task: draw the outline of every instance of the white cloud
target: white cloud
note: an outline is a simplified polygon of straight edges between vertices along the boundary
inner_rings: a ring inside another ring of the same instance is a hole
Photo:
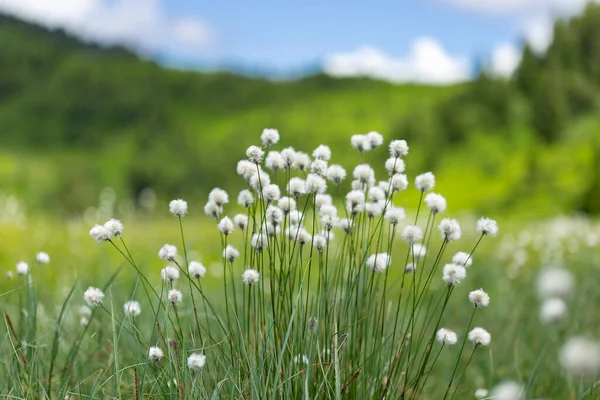
[[[471,72],[468,60],[461,57],[454,57],[448,54],[443,47],[437,40],[430,38],[418,38],[412,43],[410,53],[405,58],[394,58],[373,47],[362,47],[355,51],[346,53],[335,53],[325,57],[323,65],[325,73],[333,76],[344,77],[365,76],[395,82],[412,82],[438,84],[449,84],[469,80]]]
[[[146,52],[163,51],[175,51],[183,54],[196,52],[207,47],[212,39],[212,33],[209,27],[201,20],[189,17],[170,16],[166,14],[161,0],[39,0],[0,0],[0,11],[50,27],[61,27],[82,37],[109,44],[125,43]]]
[[[511,43],[504,43],[495,48],[492,54],[490,69],[493,74],[499,76],[508,78],[512,75],[518,66],[521,60],[521,50]]]

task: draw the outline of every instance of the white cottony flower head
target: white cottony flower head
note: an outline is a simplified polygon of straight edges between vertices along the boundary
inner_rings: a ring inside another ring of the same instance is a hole
[[[461,230],[460,225],[456,219],[445,218],[440,222],[439,226],[439,230],[443,239],[447,240],[449,242],[454,241],[460,239],[461,235]]]
[[[410,244],[414,244],[423,238],[423,232],[421,228],[415,225],[407,225],[403,230],[401,235],[402,239]]]
[[[312,236],[306,229],[302,228],[298,231],[294,230],[294,237],[297,241],[300,246],[301,247],[302,247],[308,243],[312,243]]]
[[[167,295],[168,300],[174,305],[177,305],[181,303],[182,299],[182,294],[179,290],[175,289],[173,289],[168,292],[168,297]]]
[[[325,180],[321,176],[310,173],[306,179],[306,192],[314,194],[324,194],[327,188],[327,184]]]
[[[346,176],[346,172],[344,168],[342,166],[338,165],[332,165],[328,167],[326,174],[326,178],[333,183],[337,185],[338,185],[344,180]]]
[[[556,297],[558,298],[549,298],[544,300],[540,308],[540,319],[543,324],[553,324],[558,323],[564,320],[566,316],[567,312],[567,307],[565,302],[563,299]]]
[[[136,301],[129,301],[123,304],[123,306],[125,315],[131,317],[136,317],[140,315],[141,311],[140,303]]]
[[[248,208],[253,204],[254,200],[254,198],[252,194],[253,193],[246,189],[240,192],[238,196],[238,204],[247,209]]]
[[[351,146],[361,152],[370,150],[370,144],[365,135],[353,135],[350,140],[351,142]]]
[[[289,181],[287,185],[287,190],[288,194],[296,198],[302,195],[306,194],[306,185],[305,181],[300,178],[296,177],[292,177]]]
[[[377,186],[372,186],[374,187],[370,187],[367,193],[367,196],[370,201],[374,203],[378,203],[383,202],[386,200],[386,195],[384,191],[381,188]]]
[[[101,306],[104,298],[104,294],[100,289],[93,287],[90,286],[84,293],[84,299],[87,304],[91,307],[97,307]]]
[[[177,249],[174,245],[166,244],[160,249],[158,254],[160,258],[166,261],[173,261],[176,259],[178,252],[177,253]]]
[[[27,275],[29,272],[29,267],[27,263],[23,261],[19,261],[16,266],[17,274],[23,276]]]
[[[436,335],[436,339],[443,345],[454,345],[457,343],[458,337],[457,339],[457,334],[453,331],[449,329],[443,328],[442,328],[437,331]]]
[[[227,245],[223,252],[223,256],[228,262],[233,263],[240,255],[239,251],[231,245]]]
[[[592,378],[597,375],[600,365],[600,348],[596,342],[584,337],[573,337],[564,344],[560,352],[560,361],[562,366],[571,374],[580,378]]]
[[[188,268],[188,272],[191,278],[192,277],[198,279],[205,276],[206,272],[206,269],[203,264],[197,261],[190,261]]]
[[[261,232],[262,233],[254,233],[251,239],[251,245],[255,250],[259,252],[263,250],[263,248],[264,248],[268,246],[268,238],[266,234]]]
[[[385,164],[385,168],[388,172],[390,176],[395,174],[404,172],[405,170],[405,164],[403,160],[399,158],[390,158],[386,160]]]
[[[303,216],[302,212],[298,210],[294,210],[290,212],[289,217],[290,225],[295,226],[299,225],[300,221],[302,220]]]
[[[333,217],[337,217],[337,208],[331,204],[324,204],[319,207],[319,212],[320,216],[324,217],[326,216]]]
[[[179,278],[180,274],[178,268],[171,266],[165,266],[161,271],[161,279],[162,279],[166,282],[170,283]]]
[[[111,232],[105,227],[101,225],[95,225],[90,231],[89,233],[92,238],[98,243],[102,242],[109,241],[111,236]]]
[[[401,220],[405,219],[405,212],[403,208],[399,207],[390,207],[386,210],[385,217],[389,222],[391,225],[395,225],[399,224]]]
[[[466,278],[466,271],[465,267],[459,265],[453,264],[446,264],[443,268],[443,279],[445,283],[449,286],[455,286],[459,284],[462,280]]]
[[[369,143],[370,149],[373,149],[383,144],[384,140],[382,135],[377,132],[373,131],[370,132],[366,134],[366,138]]]
[[[246,151],[246,155],[251,162],[257,164],[261,163],[264,156],[264,151],[259,147],[254,145],[249,147]]]
[[[300,152],[295,152],[294,158],[294,162],[293,167],[303,172],[306,172],[308,168],[311,163],[310,157],[306,153]]]
[[[281,151],[281,155],[283,159],[284,163],[284,167],[286,170],[290,170],[294,165],[295,157],[296,153],[294,149],[295,148],[289,147]]]
[[[462,252],[458,252],[453,256],[452,261],[452,263],[459,265],[466,266],[464,267],[469,267],[471,266],[473,262],[472,258],[469,253],[464,252],[460,251]]]
[[[175,199],[177,200],[172,200],[169,204],[169,209],[170,213],[176,216],[180,217],[184,216],[187,212],[188,208],[187,202],[181,199]]]
[[[391,258],[389,254],[385,253],[379,253],[371,255],[367,260],[366,264],[368,268],[374,272],[384,272],[391,263]]]
[[[327,245],[327,239],[324,235],[318,234],[314,234],[312,240],[313,245],[317,250],[317,251],[321,252],[324,250]]]
[[[469,301],[477,308],[486,307],[489,305],[490,299],[489,295],[481,289],[473,291],[472,290],[469,294]]]
[[[311,173],[323,177],[325,177],[328,169],[328,166],[326,161],[319,159],[312,161],[311,168]]]
[[[524,388],[520,383],[513,381],[504,381],[492,388],[489,399],[498,400],[525,400],[525,392]],[[486,390],[486,394],[484,397],[488,395]]]
[[[279,152],[275,151],[270,151],[267,155],[265,162],[265,167],[274,171],[277,171],[284,168],[285,167],[285,163],[283,158]]]
[[[211,217],[215,219],[218,219],[220,215],[221,215],[223,211],[222,207],[218,206],[216,203],[212,202],[209,201],[204,207],[204,211],[206,215]]]
[[[491,341],[491,335],[484,329],[480,327],[475,327],[468,335],[468,339],[476,346],[488,346]]]
[[[36,261],[40,264],[47,264],[50,262],[50,258],[48,254],[44,252],[38,252],[36,256]]]
[[[89,319],[86,317],[81,317],[80,320],[80,325],[83,327],[87,327],[89,324]]]
[[[250,286],[258,282],[260,277],[260,276],[259,272],[254,269],[247,269],[243,272],[242,277],[242,279],[243,283]]]
[[[351,183],[351,189],[354,190],[358,190],[362,191],[364,187],[364,185],[358,180],[353,180]]]
[[[278,207],[273,205],[269,205],[265,213],[266,220],[267,222],[275,227],[281,225],[284,215],[283,211]]]
[[[317,194],[315,197],[315,205],[319,210],[324,206],[331,206],[333,201],[331,196],[327,194]]]
[[[481,233],[483,235],[496,236],[499,230],[497,223],[495,220],[484,217],[483,217],[478,220],[477,225],[477,231]]]
[[[392,140],[389,146],[390,154],[391,157],[402,157],[407,155],[409,150],[409,146],[408,146],[406,141],[404,140]]]
[[[412,250],[413,254],[416,259],[419,259],[425,256],[427,252],[427,249],[425,245],[417,243],[416,243],[412,245]]]
[[[385,196],[387,197],[390,193],[391,188],[391,184],[389,180],[387,181],[381,181],[379,182],[377,187],[378,187],[383,191]]]
[[[194,353],[195,354],[191,354],[188,358],[187,365],[188,363],[188,368],[194,371],[199,371],[205,366],[206,362],[206,356],[202,354]]]
[[[357,180],[364,185],[373,185],[375,181],[375,175],[373,170],[370,165],[366,164],[361,164],[356,166],[353,172],[353,177]]]
[[[148,357],[151,361],[156,362],[160,361],[163,357],[164,355],[163,351],[158,347],[154,346],[149,348]]]
[[[338,221],[337,227],[343,230],[347,234],[351,232],[352,226],[353,224],[351,219],[349,219],[345,218]]]
[[[312,156],[316,159],[327,161],[329,161],[331,157],[331,151],[329,147],[325,145],[320,145],[313,151]]]
[[[218,224],[217,227],[219,231],[220,232],[225,235],[229,235],[234,229],[234,224],[232,220],[228,217],[227,216],[223,218],[222,218]]]
[[[476,399],[481,400],[487,397],[489,393],[487,389],[483,388],[480,388],[476,390],[474,395]]]
[[[367,215],[369,218],[373,218],[376,216],[381,214],[383,210],[383,204],[379,203],[370,203],[370,202],[365,204],[365,211]]]
[[[572,273],[566,269],[555,267],[544,268],[539,275],[537,281],[537,290],[541,298],[556,297],[567,297],[571,294],[574,284],[574,279]]]
[[[89,307],[84,305],[84,306],[79,307],[79,312],[80,316],[86,317],[90,318],[92,314],[92,310]]]
[[[435,185],[435,177],[432,172],[429,172],[419,175],[415,178],[415,187],[422,192],[428,191],[433,189]]]
[[[108,230],[112,236],[113,236],[117,237],[121,235],[124,229],[124,227],[122,223],[118,220],[114,219],[111,219],[104,224],[104,228]]]
[[[267,128],[269,129],[264,129],[261,135],[261,140],[264,146],[268,147],[278,142],[280,138],[280,135],[277,129],[273,129]]]
[[[257,173],[257,169],[256,165],[247,160],[240,160],[237,164],[236,170],[237,174],[241,176],[248,181],[249,181],[252,176]]]
[[[412,263],[408,263],[405,268],[405,273],[408,274],[409,274],[415,271],[417,267],[417,265],[416,264],[411,262]]]
[[[405,190],[408,186],[408,180],[405,174],[396,174],[391,177],[391,178],[389,182],[392,192],[396,192]]]
[[[12,279],[14,278],[14,275],[12,271],[7,271],[5,275],[7,279],[11,280]]]
[[[357,206],[364,205],[365,201],[365,194],[363,191],[359,190],[353,190],[346,195],[346,200],[349,207],[353,209]]]
[[[248,221],[248,216],[244,214],[237,214],[236,216],[235,214],[233,221],[236,227],[237,226],[240,230],[245,230],[248,225],[249,219]]]
[[[263,189],[262,194],[264,199],[267,203],[271,203],[276,201],[280,199],[281,194],[279,186],[275,184],[270,184],[266,186],[263,186]]]
[[[437,214],[446,210],[447,204],[446,199],[442,196],[438,194],[434,193],[429,193],[425,196],[424,200],[427,206],[433,214]]]
[[[219,188],[215,188],[209,193],[208,200],[208,201],[213,203],[220,207],[224,205],[229,203],[229,198],[227,192]],[[253,168],[257,169],[256,168],[255,165]]]

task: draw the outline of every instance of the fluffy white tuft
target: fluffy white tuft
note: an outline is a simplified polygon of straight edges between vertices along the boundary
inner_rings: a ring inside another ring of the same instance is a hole
[[[203,264],[197,261],[190,261],[188,268],[188,272],[190,276],[197,279],[201,278],[205,276],[207,270]]]
[[[405,219],[405,212],[403,208],[399,207],[390,207],[386,210],[385,214],[385,217],[389,222],[391,225],[395,225],[399,224],[401,220]]]
[[[210,193],[209,192],[208,201],[213,203],[220,207],[221,207],[229,202],[229,198],[227,192],[219,188],[214,188]],[[253,167],[254,169],[257,167]]]
[[[149,348],[148,357],[151,361],[156,362],[160,361],[163,357],[164,355],[163,350],[158,347],[154,346]]]
[[[129,301],[123,304],[123,306],[125,315],[131,317],[136,317],[140,315],[141,314],[141,310],[140,303],[136,301]]]
[[[486,307],[489,305],[490,299],[489,295],[484,291],[481,289],[473,291],[470,292],[468,297],[470,302],[477,308]]]
[[[169,209],[170,213],[176,216],[180,217],[184,216],[187,212],[188,208],[187,202],[181,199],[175,199],[177,200],[172,200],[169,204]]]
[[[252,194],[249,190],[245,189],[239,193],[238,198],[238,204],[247,209],[248,208],[253,204],[254,200],[254,198]]]
[[[84,299],[87,304],[91,307],[97,307],[101,306],[105,295],[104,294],[100,289],[93,287],[90,286],[84,293]]]
[[[261,135],[261,140],[264,146],[267,147],[272,146],[272,145],[277,143],[280,139],[280,135],[277,129],[264,129]]]
[[[414,244],[423,238],[423,232],[421,228],[415,225],[407,225],[403,230],[401,235],[403,240],[411,244]]]
[[[257,164],[261,163],[264,156],[264,151],[259,147],[254,145],[249,147],[246,151],[246,155],[251,162]]]
[[[160,258],[166,261],[173,261],[176,259],[178,252],[177,253],[177,249],[174,245],[166,244],[159,250],[158,254],[159,258]]]
[[[461,230],[460,225],[456,219],[445,218],[440,222],[439,226],[439,230],[443,239],[447,240],[449,242],[454,241],[460,239],[461,235]]]
[[[240,255],[239,251],[231,245],[227,245],[225,249],[223,251],[223,256],[228,262],[233,263]]]
[[[433,189],[435,185],[435,177],[432,172],[429,172],[419,175],[415,178],[415,187],[422,192],[428,191]]]
[[[477,225],[477,231],[481,233],[483,235],[496,236],[499,230],[497,223],[495,220],[487,218],[488,217],[483,217],[478,220]]]
[[[324,145],[320,145],[313,151],[312,156],[316,159],[325,161],[329,161],[331,157],[331,150],[328,146]]]
[[[512,381],[504,381],[492,388],[489,398],[495,400],[525,400],[524,387],[520,383]],[[487,395],[487,391],[485,391],[484,397],[488,396]]]
[[[540,308],[540,319],[543,324],[555,324],[560,322],[564,320],[567,314],[567,308],[566,304],[564,300],[560,298],[549,298],[544,300]]]
[[[23,276],[27,275],[29,272],[29,267],[27,263],[23,261],[21,261],[17,263],[16,268],[17,274]]]
[[[390,154],[391,157],[396,157],[396,158],[405,156],[408,154],[409,148],[406,141],[404,140],[392,140],[389,146]]]
[[[242,279],[243,283],[250,286],[258,282],[260,277],[260,276],[259,272],[254,269],[247,269],[243,272],[242,277]]]
[[[424,200],[427,206],[433,214],[437,214],[446,210],[447,204],[446,199],[441,195],[434,193],[429,193],[425,196]]]
[[[220,232],[225,235],[229,235],[234,229],[234,224],[232,220],[228,217],[226,216],[220,220],[217,226],[217,227],[219,231]]]
[[[462,280],[466,278],[466,271],[465,267],[454,264],[446,264],[443,268],[443,279],[445,283],[449,286],[455,286],[459,284]]]
[[[454,345],[457,343],[458,337],[457,339],[457,334],[453,331],[449,329],[444,328],[440,328],[436,334],[436,339],[443,345]]]
[[[205,366],[206,362],[206,356],[202,354],[194,353],[189,356],[187,362],[188,368],[194,371],[199,371]]]
[[[284,168],[285,167],[285,163],[283,158],[279,152],[275,151],[270,151],[267,155],[265,162],[265,167],[274,171],[277,171]]]
[[[544,268],[539,275],[537,281],[537,290],[541,298],[558,297],[568,297],[571,293],[574,286],[574,279],[572,273],[564,268],[554,267]]]
[[[105,223],[104,227],[112,236],[117,237],[121,235],[124,229],[124,227],[122,223],[118,220],[114,219],[111,219]]]
[[[480,327],[475,327],[468,335],[468,339],[476,346],[488,346],[491,341],[491,335],[484,329]]]
[[[90,231],[89,233],[92,238],[98,243],[102,242],[109,241],[111,236],[111,232],[105,227],[101,225],[95,225]]]
[[[286,189],[289,195],[290,195],[297,198],[301,196],[302,195],[306,194],[306,185],[305,181],[300,178],[296,177],[292,177],[289,181]]]
[[[369,257],[366,262],[367,267],[374,272],[384,272],[391,263],[391,258],[389,254],[385,253],[377,253],[379,254],[374,254]]]
[[[170,283],[179,278],[180,274],[178,268],[171,266],[165,266],[161,271],[161,278],[165,281]]]
[[[571,374],[580,378],[586,377],[587,378],[596,377],[600,366],[600,349],[596,342],[584,337],[573,337],[564,344],[560,352],[560,361],[562,366]]]
[[[470,267],[472,265],[473,261],[473,260],[469,253],[464,252],[460,251],[455,254],[452,259],[452,263],[459,265],[461,265],[466,267]]]
[[[177,305],[181,303],[183,295],[180,291],[176,289],[173,289],[168,292],[167,298],[173,305]]]

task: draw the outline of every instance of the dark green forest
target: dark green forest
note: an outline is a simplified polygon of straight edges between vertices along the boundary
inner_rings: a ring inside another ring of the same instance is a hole
[[[30,210],[75,213],[95,204],[102,187],[113,187],[120,198],[135,198],[143,188],[152,187],[161,199],[185,195],[202,201],[210,188],[220,185],[235,187],[235,163],[243,157],[246,146],[257,142],[262,128],[273,127],[281,131],[283,146],[295,146],[308,152],[324,141],[333,148],[333,160],[349,168],[360,159],[349,146],[350,135],[375,130],[388,139],[404,138],[412,148],[406,165],[410,176],[431,169],[440,179],[439,191],[453,198],[453,208],[539,216],[557,212],[600,212],[600,118],[598,108],[600,81],[600,5],[590,5],[582,16],[555,23],[553,43],[544,55],[524,46],[521,64],[511,80],[498,79],[482,69],[472,82],[448,87],[392,84],[368,79],[338,79],[319,74],[291,81],[274,81],[228,73],[204,73],[171,69],[141,58],[128,49],[87,44],[59,30],[51,30],[0,15],[0,190],[17,195]],[[386,158],[383,150],[372,155],[371,162],[380,163]]]

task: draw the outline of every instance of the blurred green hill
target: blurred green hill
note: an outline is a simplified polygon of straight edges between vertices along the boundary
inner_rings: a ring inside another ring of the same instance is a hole
[[[453,210],[473,209],[480,212],[502,212],[535,217],[563,211],[599,212],[600,181],[600,118],[597,114],[600,82],[600,6],[590,6],[584,16],[556,24],[554,44],[543,57],[525,47],[522,64],[511,81],[498,80],[483,73],[471,83],[448,87],[397,85],[366,79],[336,79],[321,74],[292,81],[273,81],[227,73],[202,73],[164,68],[123,48],[109,48],[83,42],[61,31],[53,31],[5,16],[0,17],[0,190],[22,198],[30,211],[76,213],[96,203],[101,189],[110,185],[121,198],[135,198],[144,188],[151,187],[162,200],[178,196],[203,200],[212,186],[238,189],[244,183],[235,176],[235,166],[249,144],[256,144],[263,127],[279,128],[283,146],[293,146],[310,153],[320,142],[332,146],[334,162],[350,168],[361,159],[349,144],[350,135],[375,130],[381,132],[387,140],[404,137],[412,147],[406,166],[410,176],[431,169],[439,179],[438,191],[452,198]],[[367,158],[382,165],[387,152],[381,149]]]

